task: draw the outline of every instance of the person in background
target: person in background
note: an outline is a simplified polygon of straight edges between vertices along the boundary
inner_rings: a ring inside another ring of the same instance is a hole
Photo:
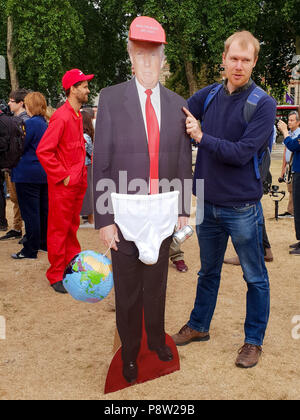
[[[88,102],[88,96],[90,92],[88,86],[88,81],[92,79],[95,75],[86,75],[78,69],[72,69],[63,76],[62,83],[67,99],[65,103],[52,115],[47,129],[38,147],[37,155],[47,174],[48,180],[49,200],[48,236],[47,241],[50,266],[47,272],[47,277],[53,290],[58,293],[67,293],[63,285],[63,277],[65,269],[75,255],[81,252],[81,247],[77,237],[77,233],[80,222],[80,212],[87,185],[87,178],[85,162],[86,153],[83,134],[82,117],[80,111],[81,107]]]
[[[6,185],[13,205],[13,224],[12,229],[8,231],[5,235],[0,238],[0,241],[3,241],[17,239],[22,240],[22,225],[23,223],[19,206],[15,185],[11,180],[11,175],[7,171],[5,174]],[[20,118],[23,122],[28,121],[29,117],[26,112],[24,104],[24,100],[28,92],[26,89],[20,89],[11,92],[9,96],[9,100],[8,105],[11,111],[16,117]]]
[[[297,111],[293,111],[289,113],[288,120],[289,136],[293,139],[298,137],[300,133],[300,129],[299,125],[300,125],[299,115]],[[280,218],[294,218],[293,190],[293,186],[291,181],[287,186],[289,196],[289,200],[288,204],[287,211],[283,213],[278,216]],[[287,166],[290,162],[292,153],[286,146],[284,149],[282,169],[281,176],[279,181],[283,180],[286,172]]]
[[[184,259],[184,253],[181,249],[181,248],[180,244],[176,244],[173,240],[170,246],[169,257],[171,261],[175,267],[177,271],[184,273],[188,271],[188,267],[185,262]]]
[[[83,123],[83,128],[85,143],[86,153],[86,157],[85,164],[87,168],[87,177],[88,185],[86,193],[83,202],[83,203],[80,215],[84,216],[88,216],[87,223],[81,226],[86,227],[93,227],[94,222],[93,209],[93,196],[92,192],[93,188],[92,181],[92,159],[94,136],[94,131],[93,120],[90,114],[84,110],[81,112]]]
[[[45,97],[40,92],[31,92],[25,98],[25,105],[27,113],[30,118],[25,122],[26,132],[24,153],[19,162],[16,168],[12,169],[11,179],[15,183],[17,195],[22,217],[25,223],[26,241],[24,241],[22,250],[12,255],[12,258],[17,260],[24,259],[36,259],[39,250],[47,251],[47,230],[48,208],[48,193],[47,176],[38,159],[36,154],[36,150],[47,128],[47,123],[45,118],[47,110],[47,105]]]
[[[5,153],[7,149],[7,145],[10,140],[10,132],[8,120],[10,117],[6,115],[8,110],[6,105],[4,101],[0,101],[0,106],[1,104],[0,111],[0,231],[5,233],[8,229],[8,222],[6,216],[6,197],[5,184],[4,186],[5,180],[5,168],[6,162],[5,157]]]
[[[293,190],[294,212],[294,216],[295,228],[297,243],[290,245],[291,250],[290,251],[290,255],[300,255],[300,134],[295,138],[291,136],[288,130],[288,126],[282,121],[279,121],[278,128],[282,133],[284,137],[284,143],[288,150],[289,150],[294,154],[292,170],[293,172]]]

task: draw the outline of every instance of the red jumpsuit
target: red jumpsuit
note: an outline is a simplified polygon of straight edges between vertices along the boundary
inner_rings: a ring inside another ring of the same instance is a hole
[[[37,155],[48,176],[49,202],[48,229],[47,243],[50,266],[47,272],[48,281],[52,284],[62,281],[65,268],[72,258],[82,250],[77,238],[77,233],[80,222],[80,213],[87,186],[87,175],[85,163],[85,143],[83,135],[82,114],[77,115],[67,100],[64,105],[56,111],[50,119],[49,126],[38,146]],[[70,175],[70,184],[66,187],[62,181]]]

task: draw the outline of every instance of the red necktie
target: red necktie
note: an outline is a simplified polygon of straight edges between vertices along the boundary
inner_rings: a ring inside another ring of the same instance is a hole
[[[146,118],[148,137],[148,145],[150,161],[150,194],[158,194],[159,190],[158,186],[159,182],[159,149],[160,137],[159,126],[155,111],[152,105],[150,97],[153,92],[149,89],[144,92],[147,94],[146,107]]]

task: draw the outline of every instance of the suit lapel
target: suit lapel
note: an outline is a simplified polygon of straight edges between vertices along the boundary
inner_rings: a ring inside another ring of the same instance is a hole
[[[138,132],[140,136],[140,139],[144,144],[148,151],[147,133],[146,133],[144,121],[142,112],[136,84],[134,77],[130,82],[129,80],[127,87],[125,91],[125,100],[124,104],[125,104],[126,111],[129,115],[130,119],[135,126],[136,132]]]
[[[172,115],[170,107],[170,100],[168,94],[168,92],[166,88],[160,84],[160,90],[161,112],[161,119],[160,140],[160,151],[164,151],[167,149],[168,145],[167,146],[168,140],[168,130],[169,124],[171,124]],[[161,162],[162,155],[161,153],[160,156],[160,160]]]

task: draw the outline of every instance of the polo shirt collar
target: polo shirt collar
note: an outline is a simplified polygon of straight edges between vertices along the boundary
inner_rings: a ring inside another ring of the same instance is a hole
[[[230,96],[231,95],[235,95],[240,93],[246,90],[252,85],[253,81],[251,78],[250,78],[248,82],[245,85],[238,88],[231,93],[229,91],[227,87],[228,81],[228,79],[225,79],[224,83],[223,81],[223,86],[226,94]]]

